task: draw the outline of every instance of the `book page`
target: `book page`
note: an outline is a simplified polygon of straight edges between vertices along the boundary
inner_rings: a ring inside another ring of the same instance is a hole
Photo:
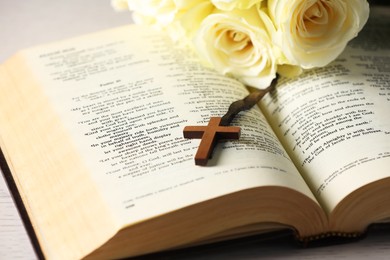
[[[273,127],[294,159],[295,163],[310,186],[315,195],[329,213],[343,197],[363,185],[390,176],[390,67],[390,31],[388,25],[389,18],[379,14],[371,14],[370,20],[357,39],[353,40],[341,56],[335,61],[326,67],[308,71],[297,79],[282,79],[274,97],[269,96],[262,102],[262,107],[268,112],[268,116],[273,122]]]
[[[109,206],[127,223],[135,222],[192,204],[251,187],[274,185],[293,188],[315,199],[257,107],[238,117],[232,124],[242,126],[242,134],[239,141],[228,141],[217,145],[208,167],[194,166],[194,156],[200,141],[183,139],[183,128],[187,125],[207,125],[210,116],[223,116],[232,101],[242,98],[249,93],[240,83],[201,66],[195,56],[186,48],[173,45],[166,36],[141,26],[129,26],[29,50],[23,54],[36,80],[43,88],[68,131],[81,156],[87,165]]]

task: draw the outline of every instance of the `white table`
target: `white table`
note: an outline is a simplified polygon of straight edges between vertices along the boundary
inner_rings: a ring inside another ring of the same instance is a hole
[[[131,19],[129,12],[117,13],[110,7],[110,0],[69,0],[65,1],[45,0],[0,0],[0,64],[20,49],[40,44],[58,40],[130,23]],[[210,258],[214,259],[239,258],[268,258],[279,259],[283,258],[302,259],[311,259],[315,258],[328,259],[342,258],[346,259],[390,259],[390,228],[384,229],[372,230],[365,239],[358,242],[334,246],[303,249],[299,248],[290,239],[282,238],[272,241],[260,241],[253,239],[220,245],[216,245],[190,250],[173,255],[173,258],[179,258],[185,255],[187,259]],[[27,235],[8,190],[2,177],[0,177],[0,259],[36,259],[35,255]]]

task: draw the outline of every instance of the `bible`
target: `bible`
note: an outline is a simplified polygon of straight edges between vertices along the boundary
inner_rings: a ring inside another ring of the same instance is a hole
[[[187,140],[183,136],[183,127],[191,125],[206,125],[211,117],[221,117],[231,103],[248,95],[249,89],[237,81],[205,67],[187,47],[173,43],[166,35],[143,26],[130,25],[22,50],[0,66],[0,145],[3,157],[2,166],[6,179],[17,195],[32,228],[43,257],[50,259],[102,259],[135,256],[251,235],[291,229],[298,239],[304,243],[327,237],[360,237],[372,223],[390,223],[390,59],[388,14],[378,9],[359,36],[351,42],[340,57],[326,67],[310,70],[295,78],[280,78],[276,88],[264,96],[257,106],[235,117],[230,125],[242,127],[240,139],[218,143],[206,167],[194,165],[194,155],[199,145],[200,139]]]

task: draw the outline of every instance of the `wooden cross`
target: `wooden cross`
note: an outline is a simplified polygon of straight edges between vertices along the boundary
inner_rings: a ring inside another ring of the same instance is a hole
[[[238,139],[240,134],[240,127],[230,127],[228,126],[239,112],[250,109],[255,105],[269,92],[273,91],[276,87],[279,75],[278,74],[268,87],[264,89],[258,89],[247,95],[244,99],[233,102],[230,106],[226,114],[222,117],[211,117],[208,126],[188,126],[183,129],[184,138],[200,138],[202,139],[195,157],[195,165],[206,165],[214,147],[219,139]]]
[[[221,117],[211,117],[209,122],[207,126],[186,126],[183,131],[184,138],[194,138],[201,139],[201,141],[195,156],[195,164],[205,166],[207,163],[218,140],[235,139],[239,139],[240,133],[240,127],[230,126],[221,126]]]

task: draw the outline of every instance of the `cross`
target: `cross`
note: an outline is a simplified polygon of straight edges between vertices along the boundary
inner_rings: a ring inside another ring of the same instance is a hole
[[[230,126],[221,126],[221,117],[211,117],[209,122],[207,126],[186,126],[183,131],[184,138],[197,139],[201,139],[201,141],[195,156],[195,164],[204,166],[206,165],[218,140],[235,139],[239,139],[240,133],[240,127]]]
[[[266,89],[258,89],[247,95],[244,99],[235,101],[230,105],[226,114],[222,117],[211,117],[208,126],[188,126],[183,129],[184,138],[200,138],[202,139],[195,157],[195,164],[205,166],[215,146],[218,139],[238,139],[240,134],[240,127],[230,127],[228,126],[237,114],[242,111],[250,109],[255,105],[269,92],[274,91],[279,77],[278,73]]]

